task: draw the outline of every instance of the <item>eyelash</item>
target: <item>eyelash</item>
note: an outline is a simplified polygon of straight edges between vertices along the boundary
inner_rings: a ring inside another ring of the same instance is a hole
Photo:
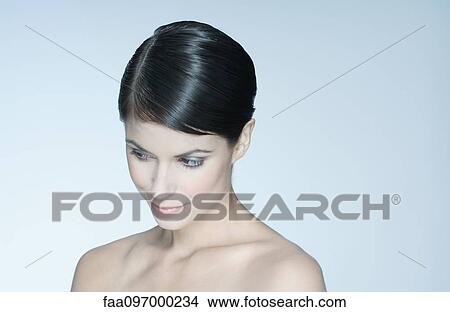
[[[183,167],[189,169],[194,169],[199,167],[203,164],[204,160],[203,159],[199,160],[195,159],[180,158],[180,160],[179,160],[182,164]],[[146,161],[145,156],[146,155],[136,150],[132,150],[131,153],[132,154],[140,161]],[[194,165],[186,165],[186,162],[194,162]]]

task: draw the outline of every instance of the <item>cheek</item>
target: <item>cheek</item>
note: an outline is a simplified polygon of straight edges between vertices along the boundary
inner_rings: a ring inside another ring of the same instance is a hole
[[[132,159],[132,156],[127,156],[127,160],[129,173],[132,180],[138,190],[145,190],[146,186],[149,182],[145,174],[146,171],[142,164],[141,164],[136,160]]]
[[[181,191],[187,194],[192,199],[197,193],[202,193],[225,192],[229,190],[229,184],[230,164],[225,160],[220,161],[210,162],[206,167],[201,169],[198,173],[199,174],[191,175],[184,181]]]

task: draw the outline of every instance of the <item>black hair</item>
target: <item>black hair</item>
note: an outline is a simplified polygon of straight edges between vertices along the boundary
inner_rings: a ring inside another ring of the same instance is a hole
[[[214,134],[225,138],[230,145],[235,145],[245,124],[251,119],[255,110],[253,106],[257,88],[254,64],[250,57],[240,44],[224,33],[210,25],[195,21],[177,21],[157,28],[152,35],[139,46],[126,66],[121,82],[118,104],[121,122],[126,122],[132,118],[145,122],[149,121],[158,123],[178,131],[199,135]]]

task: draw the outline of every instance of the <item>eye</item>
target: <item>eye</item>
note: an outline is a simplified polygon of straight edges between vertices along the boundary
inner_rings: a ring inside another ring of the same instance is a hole
[[[179,161],[182,163],[185,168],[187,168],[191,169],[199,167],[203,164],[204,160],[205,159],[195,159],[181,158]]]
[[[133,154],[137,159],[141,161],[145,161],[152,157],[149,156],[137,150],[133,149],[131,152],[131,154]]]

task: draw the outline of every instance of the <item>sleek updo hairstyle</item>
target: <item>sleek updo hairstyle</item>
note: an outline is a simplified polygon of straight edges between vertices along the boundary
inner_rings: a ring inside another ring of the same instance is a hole
[[[126,123],[130,118],[145,122],[155,122],[175,130],[197,135],[214,134],[225,138],[230,146],[234,146],[238,139],[244,126],[252,117],[255,110],[253,106],[257,88],[254,65],[250,57],[240,44],[221,31],[207,24],[194,21],[179,21],[158,27],[150,38],[146,39],[137,49],[126,67],[121,83],[118,104],[121,121]]]

